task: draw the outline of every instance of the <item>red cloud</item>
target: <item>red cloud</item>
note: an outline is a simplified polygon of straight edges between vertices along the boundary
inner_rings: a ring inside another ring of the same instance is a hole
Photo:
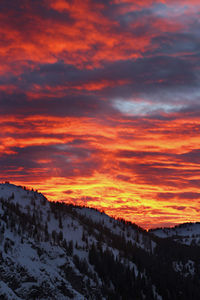
[[[34,186],[43,192],[53,200],[57,198],[68,201],[72,201],[81,204],[84,198],[84,204],[103,209],[108,213],[134,221],[145,227],[151,227],[156,221],[158,226],[166,222],[181,222],[198,219],[197,211],[192,209],[199,198],[198,188],[192,187],[191,180],[200,178],[200,173],[197,164],[188,162],[182,154],[186,152],[193,138],[190,132],[188,136],[185,130],[194,120],[180,120],[174,121],[173,128],[168,121],[159,121],[159,131],[153,131],[155,124],[153,120],[149,122],[148,128],[143,126],[143,120],[129,121],[128,127],[125,120],[115,120],[115,128],[107,124],[98,123],[98,119],[78,118],[45,117],[41,115],[24,119],[11,117],[1,119],[1,125],[3,136],[1,132],[1,173],[4,178],[12,179],[16,183],[23,183]],[[177,128],[184,129],[184,133],[177,138]],[[124,132],[130,136],[128,140],[121,135],[122,127]],[[184,216],[180,215],[182,206],[187,207]],[[70,190],[70,197],[66,195],[66,190]],[[167,127],[170,132],[162,134]],[[198,140],[196,140],[196,147],[199,147]],[[155,142],[159,135],[159,143]],[[176,140],[175,145],[170,141]],[[183,163],[177,164],[181,159]]]
[[[8,1],[0,1],[0,36],[1,40],[0,61],[0,173],[3,181],[7,179],[17,184],[32,186],[43,192],[52,200],[60,200],[96,207],[118,217],[123,217],[146,227],[179,223],[199,220],[199,211],[194,209],[199,203],[200,170],[199,165],[199,134],[200,124],[198,103],[196,99],[199,95],[197,70],[199,69],[198,42],[195,38],[195,24],[192,10],[197,1],[153,1],[149,0],[137,1],[128,0],[102,1],[74,1],[54,0],[34,1],[16,0],[16,6],[10,5]],[[156,14],[154,4],[162,2],[173,8],[174,3],[180,8],[187,3],[183,17],[172,18]],[[135,104],[129,115],[113,105],[118,98],[122,109],[128,104]],[[155,114],[143,112],[136,114],[137,106],[144,107],[148,106],[149,110],[155,105]]]

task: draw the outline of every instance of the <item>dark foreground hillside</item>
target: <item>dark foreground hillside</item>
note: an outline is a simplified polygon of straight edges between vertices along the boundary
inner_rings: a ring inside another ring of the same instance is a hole
[[[35,299],[60,299],[82,299],[135,300],[147,299],[168,300],[192,300],[199,299],[200,291],[200,249],[195,241],[189,245],[174,240],[169,236],[161,238],[152,232],[147,232],[136,225],[122,220],[116,220],[97,210],[59,203],[49,202],[42,194],[6,183],[0,185],[0,299]]]

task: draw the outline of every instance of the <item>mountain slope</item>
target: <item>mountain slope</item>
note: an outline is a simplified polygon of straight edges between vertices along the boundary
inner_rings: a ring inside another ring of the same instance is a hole
[[[200,246],[200,223],[198,222],[196,223],[187,223],[181,224],[171,228],[159,228],[150,230],[151,233],[158,237],[163,238],[170,238],[175,241],[187,245],[195,245]]]
[[[49,202],[42,194],[6,183],[0,185],[0,299],[99,299],[121,299],[125,300],[144,299],[182,299],[199,299],[200,288],[199,273],[200,268],[199,261],[199,250],[195,247],[180,244],[170,240],[157,237],[134,224],[120,220],[116,220],[97,210],[70,205],[57,202]]]

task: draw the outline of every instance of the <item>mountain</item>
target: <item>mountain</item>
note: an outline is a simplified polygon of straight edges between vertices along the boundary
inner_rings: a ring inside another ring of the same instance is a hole
[[[147,232],[135,224],[119,219],[112,218],[104,213],[94,209],[56,202],[49,202],[40,192],[6,183],[0,185],[0,299],[13,300],[17,299],[42,300],[52,299],[60,300],[65,299],[90,300],[166,300],[199,299],[200,289],[200,249],[197,243],[188,245],[180,242],[173,238],[173,234],[161,238],[156,230]]]
[[[187,245],[195,245],[200,246],[200,223],[198,222],[196,223],[187,223],[181,224],[171,228],[170,227],[166,228],[158,228],[150,230],[150,232],[154,234],[156,236],[162,238],[169,238],[174,241]]]

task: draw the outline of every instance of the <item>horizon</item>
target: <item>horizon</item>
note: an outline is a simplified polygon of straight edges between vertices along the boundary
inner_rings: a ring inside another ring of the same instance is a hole
[[[180,225],[189,224],[200,224],[200,222],[187,222],[174,224],[170,226],[151,227],[142,227],[136,223],[131,220],[125,219],[122,217],[111,215],[105,212],[105,211],[93,206],[87,206],[70,202],[64,201],[54,200],[50,200],[42,193],[33,187],[30,187],[21,185],[17,185],[9,181],[4,181],[6,182],[1,182],[0,185],[10,185],[15,187],[24,189],[26,191],[30,191],[35,192],[39,194],[42,194],[49,202],[53,201],[54,202],[59,202],[63,204],[70,205],[75,206],[73,207],[78,207],[90,209],[97,211],[102,214],[105,214],[111,218],[117,220],[121,220],[129,223],[129,222],[139,227],[143,230],[147,231],[147,232],[154,229],[162,229],[175,228]]]
[[[10,1],[2,0],[0,4],[0,33],[1,39],[0,66],[0,181],[9,181],[13,184],[36,188],[50,200],[66,201],[103,210],[108,214],[128,220],[144,228],[167,227],[187,222],[200,222],[200,200],[200,103],[199,17],[200,5],[198,0],[146,0],[142,1],[124,0],[50,0],[32,1],[20,0]]]

